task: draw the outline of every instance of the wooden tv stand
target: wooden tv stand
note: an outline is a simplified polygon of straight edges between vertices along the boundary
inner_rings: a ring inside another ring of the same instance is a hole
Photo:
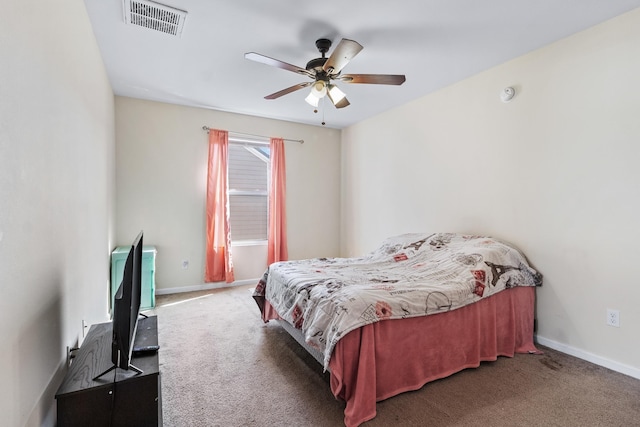
[[[131,426],[162,426],[161,388],[158,356],[158,352],[138,357],[133,357],[130,363],[143,371],[140,375],[132,370],[116,369],[94,380],[96,376],[105,371],[112,365],[111,358],[112,324],[108,322],[91,326],[87,335],[56,394],[57,404],[57,427],[78,426],[101,426],[108,427]],[[139,319],[134,347],[158,344],[157,325],[157,315]]]

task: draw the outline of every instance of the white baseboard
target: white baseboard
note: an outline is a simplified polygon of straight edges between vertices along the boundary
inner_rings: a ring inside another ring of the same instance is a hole
[[[180,287],[172,288],[168,288],[156,289],[155,292],[156,295],[160,295],[180,293],[196,291],[216,289],[229,287],[242,286],[252,284],[257,284],[260,279],[256,278],[257,279],[250,279],[235,281],[231,283],[222,282],[206,283],[201,285]]]
[[[540,344],[559,351],[615,371],[635,378],[640,380],[640,369],[614,361],[594,354],[568,345],[564,344],[536,335],[536,341]]]

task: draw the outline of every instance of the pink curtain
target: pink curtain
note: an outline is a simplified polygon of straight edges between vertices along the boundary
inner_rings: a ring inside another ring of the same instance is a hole
[[[209,133],[209,147],[207,185],[206,212],[207,216],[206,231],[207,239],[205,273],[205,282],[217,282],[224,281],[229,283],[234,281],[233,263],[230,250],[231,246],[227,189],[228,135],[227,131],[211,129]]]
[[[287,238],[286,227],[286,181],[284,140],[281,138],[270,138],[270,145],[271,173],[271,183],[269,197],[269,219],[268,242],[268,265],[275,262],[288,260]]]

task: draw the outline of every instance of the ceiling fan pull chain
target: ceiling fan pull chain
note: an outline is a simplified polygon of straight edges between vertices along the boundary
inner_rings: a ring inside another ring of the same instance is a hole
[[[324,127],[325,123],[325,101],[326,97],[323,97],[322,100],[322,121],[321,123]]]

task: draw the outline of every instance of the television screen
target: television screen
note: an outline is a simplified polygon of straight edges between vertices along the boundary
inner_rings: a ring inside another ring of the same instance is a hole
[[[137,329],[141,299],[141,278],[143,247],[143,232],[141,231],[135,239],[128,254],[124,267],[122,282],[119,286],[114,298],[112,325],[112,360],[113,366],[93,379],[97,378],[116,368],[127,370],[131,369],[137,372],[142,372],[130,364],[133,347]]]

